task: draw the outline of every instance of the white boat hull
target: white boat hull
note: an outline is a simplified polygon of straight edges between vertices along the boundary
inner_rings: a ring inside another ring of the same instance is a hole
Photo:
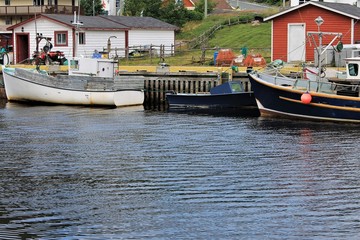
[[[140,90],[128,90],[106,91],[86,91],[69,89],[57,88],[52,86],[48,86],[24,79],[3,71],[3,75],[6,94],[9,101],[31,101],[55,104],[76,105],[98,105],[115,106],[119,107],[124,106],[140,105],[143,104],[144,98],[144,92]]]

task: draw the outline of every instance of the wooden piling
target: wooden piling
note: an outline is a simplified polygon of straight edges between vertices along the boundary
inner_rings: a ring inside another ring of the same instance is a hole
[[[198,73],[142,73],[144,78],[145,98],[144,106],[156,106],[166,104],[166,92],[186,93],[190,93],[209,92],[211,88],[219,85],[224,82],[230,80],[222,78],[221,81],[218,77],[218,73],[208,73],[204,74]],[[234,75],[232,81],[242,81],[246,91],[250,91],[250,83],[246,73],[241,73]],[[123,73],[122,76],[126,75],[131,73]]]
[[[0,99],[7,99],[7,98],[4,87],[2,86],[0,86]]]

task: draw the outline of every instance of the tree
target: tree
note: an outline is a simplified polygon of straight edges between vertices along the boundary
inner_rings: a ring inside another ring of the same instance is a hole
[[[161,0],[153,0],[149,1],[150,0],[146,1],[148,2],[145,9],[144,10],[144,15],[149,17],[160,18],[161,14],[162,2]]]
[[[162,0],[125,0],[124,5],[124,15],[131,16],[147,16],[157,18],[160,16],[160,10],[162,6]]]
[[[143,1],[141,0],[135,1],[137,0],[125,0],[124,3],[124,9],[123,14],[126,16],[140,16],[141,14],[142,9],[145,7]]]
[[[190,14],[188,10],[182,5],[184,4],[178,4],[172,1],[169,2],[169,3],[164,6],[161,10],[161,20],[162,20],[168,23],[181,27],[190,19]]]
[[[137,16],[152,17],[174,25],[181,27],[188,21],[193,20],[202,20],[202,15],[195,11],[190,11],[185,8],[182,1],[178,0],[176,3],[174,0],[168,0],[164,1],[160,0],[125,0],[124,15],[131,16]]]
[[[263,3],[271,5],[275,5],[279,6],[283,4],[283,0],[255,0],[256,3]]]
[[[196,5],[195,7],[195,11],[202,13],[204,13],[205,7],[205,0],[200,0]],[[207,0],[207,13],[211,13],[215,7],[216,5],[216,3],[215,2],[211,0]]]
[[[103,14],[104,10],[103,8],[102,1],[100,0],[81,0],[80,3],[80,12],[87,16],[98,15]]]

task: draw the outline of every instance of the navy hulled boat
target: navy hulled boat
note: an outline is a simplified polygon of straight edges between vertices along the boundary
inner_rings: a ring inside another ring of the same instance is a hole
[[[342,79],[335,78],[331,78],[324,79],[319,77],[315,80],[298,78],[290,78],[282,75],[276,70],[269,72],[255,72],[249,73],[249,77],[259,110],[262,116],[282,116],[299,118],[311,120],[324,120],[344,122],[360,122],[360,99],[359,95],[360,81],[360,58],[348,58],[346,61],[346,78]]]
[[[245,91],[242,82],[238,81],[230,81],[222,84],[218,86],[211,88],[209,93],[196,93],[192,94],[184,93],[178,93],[172,92],[166,94],[166,98],[169,105],[170,109],[206,109],[216,111],[239,111],[244,112],[245,109],[254,110],[258,113],[258,111],[255,100],[254,95],[252,91]]]

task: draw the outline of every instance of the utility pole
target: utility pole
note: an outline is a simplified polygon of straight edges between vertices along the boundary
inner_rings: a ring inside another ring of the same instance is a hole
[[[205,0],[204,9],[204,18],[208,17],[207,16],[207,0]]]

